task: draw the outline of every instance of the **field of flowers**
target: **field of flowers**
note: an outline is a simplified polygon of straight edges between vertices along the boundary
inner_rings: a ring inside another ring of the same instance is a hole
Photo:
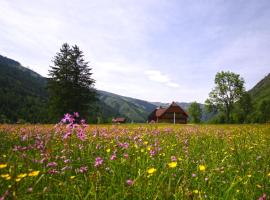
[[[67,115],[58,125],[0,125],[0,199],[137,199],[267,199],[270,194],[270,125],[172,125],[168,124],[106,125],[87,125],[82,121],[77,120],[75,116]]]

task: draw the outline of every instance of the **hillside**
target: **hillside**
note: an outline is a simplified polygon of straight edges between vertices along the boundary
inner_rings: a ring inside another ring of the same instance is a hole
[[[251,94],[252,101],[256,106],[260,104],[263,100],[270,100],[270,72],[269,74],[254,86],[249,92],[250,96]]]
[[[0,120],[4,122],[7,121],[16,122],[22,119],[28,121],[35,122],[46,121],[47,116],[46,109],[47,93],[45,88],[46,86],[46,79],[29,69],[24,67],[18,62],[0,55]]]
[[[149,103],[149,102],[137,99],[118,95],[104,91],[98,91],[100,101],[106,106],[105,108],[101,107],[101,111],[105,110],[109,108],[112,110],[115,115],[113,116],[119,116],[126,117],[129,121],[140,122],[146,122],[148,115],[157,107],[153,104]]]

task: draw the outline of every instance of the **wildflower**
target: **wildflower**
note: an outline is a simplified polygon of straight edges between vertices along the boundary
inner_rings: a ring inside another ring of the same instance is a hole
[[[88,167],[84,166],[80,167],[79,171],[80,173],[84,173],[88,171]]]
[[[134,181],[130,179],[129,179],[126,181],[127,185],[132,186],[134,183]]]
[[[70,179],[73,179],[77,176],[70,176]]]
[[[95,160],[95,165],[93,166],[98,167],[101,165],[102,165],[103,161],[104,160],[100,157],[97,157]]]
[[[177,162],[172,162],[168,164],[169,168],[175,168],[177,166]]]
[[[150,150],[150,156],[153,157],[156,153],[156,151],[154,150]]]
[[[205,171],[206,167],[203,165],[199,165],[199,170],[201,171]]]
[[[176,156],[171,156],[171,160],[172,162],[176,162],[177,160]]]
[[[0,169],[6,168],[7,166],[7,164],[0,164]]]
[[[269,176],[270,178],[270,171],[267,176]]]
[[[250,178],[251,178],[252,175],[248,174],[247,177]]]
[[[5,178],[11,175],[8,174],[2,174],[1,177],[3,178]]]
[[[128,159],[129,155],[126,153],[124,153],[123,156],[125,159]]]
[[[196,177],[196,174],[194,173],[192,173],[192,177]]]
[[[21,174],[20,174],[16,177],[19,178],[23,178],[27,176],[27,174],[25,173]]]
[[[110,149],[106,149],[106,152],[109,153],[110,153],[111,150]]]
[[[198,194],[200,192],[197,190],[193,190],[193,193]]]
[[[32,191],[33,193],[33,188],[31,187],[30,186],[27,190],[27,192],[31,193]]]
[[[157,171],[153,166],[152,168],[150,168],[146,171],[150,174],[152,174]]]
[[[60,172],[55,169],[51,169],[47,172],[50,174],[56,174]]]
[[[258,200],[266,200],[267,198],[266,194],[264,193],[261,197],[260,196]]]
[[[29,173],[28,176],[32,177],[37,176],[39,175],[40,171],[33,171]]]
[[[116,154],[112,154],[110,158],[110,160],[115,160],[116,158]]]
[[[21,178],[16,178],[15,181],[17,182],[21,181]]]
[[[74,114],[73,115],[78,118],[79,117],[79,113],[78,112],[74,112]]]
[[[47,167],[53,167],[57,166],[57,163],[55,162],[51,162],[47,164]]]

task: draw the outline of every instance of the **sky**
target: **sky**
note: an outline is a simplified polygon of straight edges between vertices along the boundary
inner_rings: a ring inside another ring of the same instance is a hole
[[[209,93],[214,86],[214,78],[216,73],[222,71],[232,71],[244,78],[246,89],[250,89],[270,72],[270,0],[143,0],[12,0],[0,0],[0,54],[18,61],[23,65],[39,73],[44,76],[48,76],[48,71],[52,65],[53,58],[65,42],[71,45],[78,45],[84,53],[85,60],[88,61],[93,73],[93,77],[96,81],[95,88],[122,95],[155,102],[187,102],[196,101],[202,103],[207,99]]]

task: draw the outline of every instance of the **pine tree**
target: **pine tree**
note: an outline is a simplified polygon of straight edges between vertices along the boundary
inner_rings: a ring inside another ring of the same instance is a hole
[[[88,64],[84,59],[83,53],[77,45],[71,47],[66,43],[62,45],[60,51],[56,55],[53,60],[54,66],[51,66],[51,70],[49,70],[49,74],[48,87],[49,95],[50,115],[53,120],[58,120],[66,113],[79,112],[83,118],[88,118],[89,113],[91,106],[95,105],[96,99],[96,92],[93,86],[94,86],[95,81],[92,77],[91,69]]]

